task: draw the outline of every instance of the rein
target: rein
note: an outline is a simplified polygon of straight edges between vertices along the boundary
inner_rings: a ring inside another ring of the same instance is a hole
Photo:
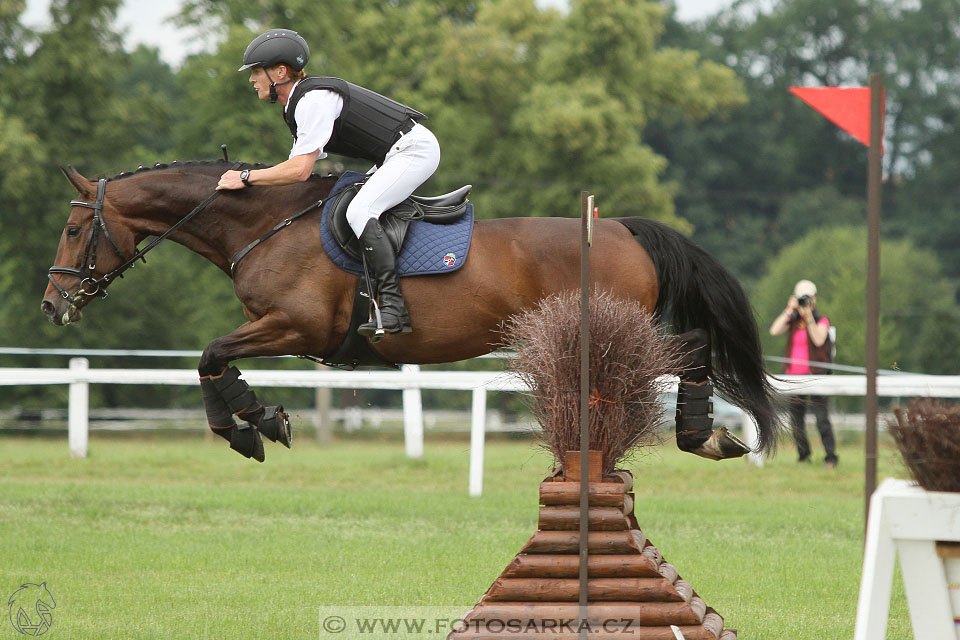
[[[216,190],[163,234],[155,238],[144,249],[138,250],[128,260],[109,233],[102,214],[107,180],[102,177],[98,182],[96,201],[92,203],[80,200],[71,201],[71,206],[79,206],[93,209],[93,222],[81,262],[78,267],[51,266],[48,270],[48,279],[64,299],[76,308],[81,301],[75,296],[80,295],[87,297],[94,296],[105,298],[107,294],[106,288],[115,278],[120,277],[139,260],[146,262],[144,255],[204,210],[221,192]],[[100,231],[110,243],[118,257],[124,261],[119,267],[99,278],[95,278],[96,257]],[[72,296],[53,278],[54,274],[70,275],[81,279],[80,286]],[[237,161],[230,170],[235,170],[244,163]]]

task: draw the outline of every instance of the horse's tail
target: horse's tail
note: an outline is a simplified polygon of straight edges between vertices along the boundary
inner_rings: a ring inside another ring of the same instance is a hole
[[[709,332],[713,353],[711,383],[724,397],[751,415],[757,424],[759,450],[769,452],[774,449],[782,426],[776,407],[781,403],[780,396],[771,385],[764,369],[758,329],[747,295],[737,280],[718,260],[678,232],[661,223],[638,217],[616,219],[628,228],[649,254],[656,268],[659,292],[654,312],[660,319],[669,323],[677,334],[699,328]]]

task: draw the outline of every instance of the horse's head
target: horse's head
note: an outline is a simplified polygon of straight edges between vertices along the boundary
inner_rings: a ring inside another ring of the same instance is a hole
[[[126,262],[126,257],[135,254],[136,240],[132,231],[119,222],[121,216],[108,198],[108,184],[107,180],[89,181],[73,168],[69,167],[61,170],[79,193],[79,199],[71,201],[72,208],[60,240],[54,266],[49,269],[49,283],[45,291],[41,307],[43,312],[54,324],[65,325],[80,320],[82,313],[81,309],[95,297],[105,297],[107,286],[115,276],[115,271]]]

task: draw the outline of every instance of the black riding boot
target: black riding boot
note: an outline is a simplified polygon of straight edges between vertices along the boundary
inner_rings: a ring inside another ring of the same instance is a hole
[[[367,265],[375,282],[379,297],[379,306],[384,333],[407,333],[412,331],[408,313],[400,290],[396,267],[396,259],[392,244],[384,232],[378,220],[372,218],[367,223],[359,239],[364,251]],[[367,337],[382,337],[382,333],[377,335],[377,322],[373,321],[362,324],[358,329],[358,333]]]

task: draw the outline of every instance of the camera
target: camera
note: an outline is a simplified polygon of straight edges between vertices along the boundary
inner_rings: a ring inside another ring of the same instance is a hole
[[[797,302],[800,307],[805,307],[810,304],[811,298],[808,294],[798,297]]]

